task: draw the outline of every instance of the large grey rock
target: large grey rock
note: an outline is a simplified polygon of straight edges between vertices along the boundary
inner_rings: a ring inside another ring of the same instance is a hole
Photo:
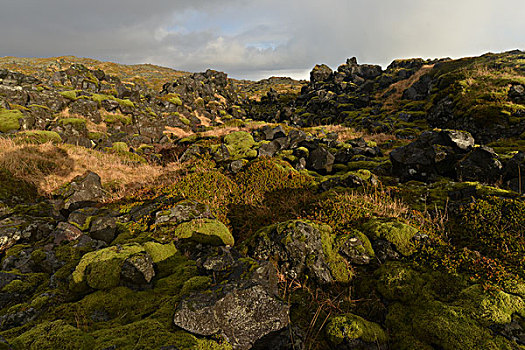
[[[195,219],[214,218],[210,211],[208,206],[193,200],[183,200],[172,207],[168,210],[160,211],[156,213],[156,217],[155,224],[160,224],[169,222],[176,224],[193,220]]]
[[[100,176],[93,172],[90,171],[81,176],[78,176],[67,186],[58,193],[64,198],[64,209],[71,211],[79,208],[93,205],[104,199],[105,192],[102,186]]]
[[[288,306],[271,295],[261,285],[255,285],[244,288],[236,288],[228,292],[222,298],[213,293],[198,293],[182,301],[178,306],[174,316],[174,324],[191,333],[206,336],[217,334],[224,336],[234,349],[244,350],[250,349],[253,343],[260,338],[270,333],[281,329],[287,326],[289,322],[289,313]]]

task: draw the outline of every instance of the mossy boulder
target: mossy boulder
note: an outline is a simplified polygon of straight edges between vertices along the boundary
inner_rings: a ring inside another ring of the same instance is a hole
[[[178,251],[173,243],[166,244],[162,244],[150,241],[143,244],[142,245],[144,249],[151,257],[154,263],[159,263],[168,259],[175,255]]]
[[[255,141],[250,133],[242,131],[238,131],[227,135],[224,138],[224,142],[230,154],[231,160],[236,160],[244,158],[255,158],[257,155],[257,151],[251,148],[255,146]]]
[[[80,261],[72,274],[71,288],[75,290],[80,290],[86,287],[97,289],[109,289],[119,285],[122,279],[130,280],[132,283],[136,281],[136,275],[142,274],[145,283],[149,283],[154,275],[152,259],[142,246],[138,244],[130,244],[122,246],[113,246],[85,254]]]
[[[170,234],[176,239],[189,240],[205,244],[216,245],[225,245],[234,246],[234,239],[228,228],[223,223],[218,220],[212,219],[195,219],[188,222],[184,222],[178,225]]]
[[[0,107],[0,132],[5,133],[12,132],[20,129],[20,124],[19,120],[24,118],[24,115],[18,110],[8,110]]]
[[[352,272],[348,269],[347,262],[339,255],[334,246],[335,237],[330,226],[301,220],[293,220],[276,224],[263,228],[245,243],[245,250],[253,257],[260,260],[275,260],[278,266],[285,267],[284,272],[289,278],[312,278],[322,284],[337,282],[348,282],[352,276]]]
[[[415,228],[411,226],[392,219],[387,219],[375,218],[366,222],[363,226],[364,231],[370,239],[375,240],[380,239],[385,240],[393,244],[399,253],[405,256],[409,256],[414,252],[416,247],[412,240],[413,238],[419,231]]]
[[[38,188],[33,184],[17,178],[12,175],[7,169],[0,168],[0,200],[6,203],[31,202],[35,201],[38,196]]]
[[[336,245],[338,250],[349,262],[361,265],[368,264],[371,259],[375,257],[375,253],[373,249],[370,241],[366,235],[361,232],[357,230],[353,230],[347,234],[343,234],[338,236],[336,240]]]
[[[391,341],[394,348],[413,349],[433,349],[437,347],[443,349],[514,349],[519,348],[516,343],[497,334],[489,328],[499,324],[505,324],[511,322],[511,315],[523,313],[523,299],[500,291],[486,291],[479,285],[468,286],[467,280],[461,276],[436,271],[416,270],[401,262],[388,262],[376,271],[377,289],[389,303],[386,325],[390,331]]]
[[[85,130],[87,121],[85,119],[79,118],[63,118],[58,120],[58,124],[62,126],[70,126],[74,129],[79,130]]]
[[[483,327],[471,317],[468,311],[459,306],[453,306],[437,300],[431,300],[410,306],[397,303],[390,306],[386,322],[392,336],[392,341],[394,348],[411,349],[433,349],[438,348],[446,350],[507,349],[520,349],[516,343],[498,335],[494,335],[489,329]]]
[[[326,334],[331,343],[336,346],[346,341],[353,342],[360,340],[366,343],[379,344],[385,344],[388,339],[386,332],[376,323],[368,321],[361,317],[353,314],[346,314],[330,318],[325,329]]]
[[[15,142],[20,143],[41,144],[49,142],[58,143],[62,142],[62,139],[59,134],[53,131],[39,130],[28,130],[26,131],[22,131],[16,134]]]
[[[504,324],[512,322],[512,315],[517,313],[525,318],[525,300],[519,296],[506,293],[502,291],[493,291],[489,292],[485,291],[481,285],[474,285],[463,290],[459,296],[458,304],[472,311],[471,315],[483,324],[487,326],[495,324]]]
[[[94,338],[90,335],[75,327],[61,320],[50,322],[46,322],[38,324],[28,331],[13,340],[11,344],[14,349],[29,349],[33,350],[48,349],[55,349],[58,347],[65,350],[89,350],[94,348]]]

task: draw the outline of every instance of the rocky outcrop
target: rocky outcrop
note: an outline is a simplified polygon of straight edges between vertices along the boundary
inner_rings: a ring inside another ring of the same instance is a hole
[[[400,177],[401,181],[417,180],[422,181],[435,181],[439,175],[462,181],[477,181],[491,184],[501,181],[502,173],[502,164],[499,160],[497,155],[491,148],[484,146],[474,146],[474,139],[468,132],[453,130],[443,130],[438,132],[425,132],[415,141],[406,146],[397,148],[390,153],[390,157],[392,164],[392,170],[395,175]]]

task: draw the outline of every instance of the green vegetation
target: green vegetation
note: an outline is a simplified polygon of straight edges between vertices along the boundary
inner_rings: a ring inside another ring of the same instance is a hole
[[[86,127],[86,121],[85,119],[77,118],[62,118],[58,120],[58,124],[61,125],[65,126],[69,125],[76,129],[85,129]]]
[[[16,134],[15,141],[20,143],[41,144],[48,142],[57,143],[61,143],[62,140],[59,134],[53,131],[39,130],[28,130],[26,131],[22,131]]]
[[[7,133],[13,131],[19,130],[20,127],[19,120],[25,117],[19,110],[8,110],[0,107],[0,132]]]
[[[69,90],[65,91],[62,91],[58,93],[67,99],[72,100],[76,100],[77,98],[77,93],[80,91],[78,90]]]
[[[103,118],[104,122],[108,124],[113,124],[120,123],[124,125],[130,125],[132,122],[132,117],[130,116],[119,114],[105,114]]]
[[[100,108],[101,102],[105,100],[112,100],[118,102],[120,106],[131,108],[135,108],[135,104],[131,101],[128,99],[123,99],[115,98],[117,97],[111,95],[97,94],[92,94],[90,98],[92,99],[90,100],[97,102]]]

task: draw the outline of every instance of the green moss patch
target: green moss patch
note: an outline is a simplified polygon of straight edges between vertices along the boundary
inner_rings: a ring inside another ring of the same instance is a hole
[[[182,239],[190,239],[190,240],[206,244],[217,245],[227,245],[234,246],[234,239],[227,227],[221,221],[210,219],[195,219],[191,221],[179,224],[172,232],[173,238]]]
[[[251,134],[247,132],[241,131],[237,131],[239,132],[234,132],[225,136],[224,141],[232,159],[235,160],[243,158],[253,158],[257,156],[257,151],[251,148],[256,144]]]
[[[124,260],[135,254],[144,252],[144,248],[137,244],[133,244],[122,246],[113,246],[85,254],[80,261],[72,275],[72,287],[76,289],[84,284],[95,289],[106,289],[116,287],[120,281],[120,272]]]
[[[73,101],[77,99],[77,92],[79,92],[79,90],[70,90],[66,91],[62,91],[58,93],[65,98],[66,98]]]
[[[20,125],[19,120],[25,117],[19,110],[8,110],[0,107],[0,132],[5,133],[18,130],[20,129]]]
[[[39,130],[30,130],[26,131],[22,131],[16,134],[15,142],[20,143],[38,144],[42,144],[48,142],[57,143],[61,143],[62,140],[59,134],[53,131]]]
[[[388,241],[393,244],[400,253],[406,256],[410,255],[415,251],[415,247],[412,238],[418,233],[418,229],[406,224],[388,219],[371,219],[362,226],[366,234],[372,239],[383,239]]]
[[[70,125],[76,129],[85,129],[86,127],[86,123],[87,123],[85,119],[77,118],[63,118],[58,120],[58,124],[64,126]]]
[[[133,117],[124,115],[118,114],[105,114],[103,118],[104,122],[108,124],[115,124],[120,123],[124,125],[130,125],[132,122],[132,118]]]
[[[56,321],[40,323],[11,342],[11,345],[16,349],[28,349],[32,350],[49,349],[56,349],[58,345],[63,350],[90,350],[94,348],[94,338],[90,335],[77,328],[72,326],[61,320]]]
[[[383,344],[387,342],[387,335],[383,329],[377,324],[366,320],[359,316],[351,314],[347,314],[331,318],[328,322],[326,329],[326,333],[332,344],[337,345],[341,344],[345,340],[351,341],[353,340],[360,339],[366,343]]]

